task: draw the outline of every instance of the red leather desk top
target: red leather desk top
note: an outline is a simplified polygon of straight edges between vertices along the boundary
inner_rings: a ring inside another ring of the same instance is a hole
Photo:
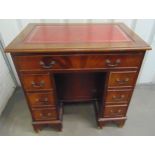
[[[66,43],[64,44],[71,43],[90,43],[109,42],[127,42],[131,41],[129,37],[124,33],[118,25],[99,25],[95,24],[97,25],[55,25],[39,25],[35,26],[29,35],[25,38],[24,43],[49,43]]]

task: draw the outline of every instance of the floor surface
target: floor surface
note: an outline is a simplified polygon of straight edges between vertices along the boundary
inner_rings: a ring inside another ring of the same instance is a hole
[[[46,128],[38,133],[34,133],[31,123],[31,118],[22,90],[18,89],[14,94],[8,103],[0,118],[0,136],[6,135],[7,136],[19,135],[27,136],[25,135],[44,136],[73,136],[71,135],[78,136],[89,136],[87,135],[94,136],[123,136],[140,135],[147,136],[155,135],[155,86],[138,86],[135,90],[131,101],[129,109],[127,114],[128,118],[123,128],[119,128],[114,124],[108,124],[102,129],[97,128],[95,119],[95,115],[94,110],[92,105],[86,104],[66,105],[64,110],[63,123],[63,131],[59,132],[51,128]]]

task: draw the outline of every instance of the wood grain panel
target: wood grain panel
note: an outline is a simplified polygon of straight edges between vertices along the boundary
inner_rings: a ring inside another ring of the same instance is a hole
[[[28,98],[31,106],[34,107],[45,107],[52,106],[56,106],[55,94],[52,92],[42,92],[38,93],[34,92],[36,93],[27,93]]]
[[[106,106],[104,110],[104,117],[122,117],[126,115],[127,108],[128,107],[124,105],[120,105],[118,106]]]
[[[121,90],[116,90],[118,89],[114,90],[108,90],[107,92],[106,101],[105,99],[106,105],[109,104],[117,104],[124,103],[128,103],[129,100],[131,96],[132,92],[132,90],[123,90],[125,89]]]
[[[51,79],[49,74],[22,74],[21,76],[23,84],[24,87],[26,91],[30,91],[45,90],[49,90],[53,89],[53,87],[51,83]]]
[[[48,108],[46,109],[36,109],[32,111],[32,116],[33,114],[34,118],[36,121],[41,120],[56,120],[57,118],[57,114],[56,109],[51,108],[53,109]]]
[[[135,71],[127,71],[123,72],[111,72],[110,75],[108,85],[109,88],[116,88],[125,87],[123,88],[128,87],[134,87],[135,81],[136,83],[137,72]]]

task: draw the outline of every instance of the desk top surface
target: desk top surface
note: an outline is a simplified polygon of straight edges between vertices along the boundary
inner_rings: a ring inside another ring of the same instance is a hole
[[[93,51],[102,51],[100,52],[109,51],[115,51],[122,50],[120,51],[131,50],[149,50],[150,46],[139,37],[132,31],[122,23],[110,24],[103,24],[98,24],[29,24],[5,49],[6,52],[21,52],[19,53],[28,52],[64,52]]]
[[[67,25],[69,26],[63,25],[41,25],[35,26],[33,30],[28,34],[29,35],[25,38],[24,43],[34,44],[32,43],[43,44],[63,44],[90,43],[94,43],[113,42],[127,42],[132,41],[122,30],[118,25],[105,25],[101,24],[103,25]]]

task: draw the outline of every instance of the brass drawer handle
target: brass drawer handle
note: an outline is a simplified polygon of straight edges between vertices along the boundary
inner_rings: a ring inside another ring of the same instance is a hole
[[[120,101],[124,99],[125,97],[125,95],[121,95],[117,97],[117,95],[116,97],[115,95],[111,98],[116,101]]]
[[[115,67],[119,65],[121,61],[120,59],[117,59],[115,63],[114,64],[108,59],[106,59],[106,63],[108,67]]]
[[[41,81],[39,82],[41,83],[35,83],[33,80],[31,83],[32,87],[36,88],[40,88],[44,86],[45,82],[43,80]]]
[[[118,78],[117,77],[116,82],[118,82],[120,84],[126,84],[129,80],[129,78],[124,78],[126,79],[121,80]]]
[[[41,67],[45,69],[49,69],[53,67],[53,65],[56,63],[53,59],[47,66],[43,61],[39,61],[41,62],[39,63]]]
[[[36,100],[36,103],[47,104],[48,104],[48,98],[44,98],[43,100],[36,98],[35,102]]]
[[[48,118],[46,117],[51,117],[52,115],[52,113],[48,113],[45,115],[41,113],[39,114],[41,118],[42,117],[44,119]]]
[[[110,110],[111,113],[121,113],[123,111],[119,109],[120,110],[114,111],[115,110]]]

